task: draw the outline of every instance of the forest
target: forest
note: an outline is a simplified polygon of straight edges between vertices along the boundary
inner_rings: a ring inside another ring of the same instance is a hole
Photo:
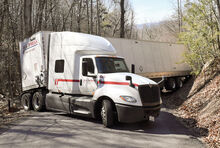
[[[186,63],[192,68],[191,75],[193,76],[181,89],[177,90],[172,93],[162,94],[163,104],[166,108],[174,109],[175,114],[185,125],[191,129],[197,130],[200,135],[205,138],[205,143],[208,143],[210,147],[220,147],[220,115],[219,111],[220,107],[220,88],[219,90],[220,77],[220,0],[170,0],[173,7],[172,15],[157,22],[146,22],[142,24],[137,24],[136,14],[133,5],[133,0],[0,0],[0,85],[0,123],[9,123],[10,117],[10,105],[18,104],[20,111],[20,99],[22,94],[21,85],[21,76],[19,42],[40,31],[52,31],[56,32],[63,31],[80,32],[104,37],[119,38],[124,38],[138,40],[174,43],[184,44],[187,50],[183,55],[185,60],[180,61]]]
[[[19,42],[33,34],[39,31],[68,31],[79,32],[97,35],[105,37],[116,37],[141,40],[184,43],[188,50],[185,54],[185,62],[191,66],[193,74],[199,74],[203,66],[207,61],[218,58],[220,54],[220,31],[220,11],[219,0],[179,0],[173,1],[173,15],[167,19],[156,23],[136,24],[135,19],[135,13],[132,5],[132,1],[128,0],[50,0],[0,0],[0,65],[1,73],[0,78],[1,84],[0,89],[0,93],[10,98],[14,98],[18,97],[21,91],[20,76],[19,53]]]

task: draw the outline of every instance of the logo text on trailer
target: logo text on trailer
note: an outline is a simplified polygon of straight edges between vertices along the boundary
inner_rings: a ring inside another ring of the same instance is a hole
[[[38,44],[37,40],[32,40],[34,41],[30,41],[27,45],[27,49],[28,49],[37,45]]]

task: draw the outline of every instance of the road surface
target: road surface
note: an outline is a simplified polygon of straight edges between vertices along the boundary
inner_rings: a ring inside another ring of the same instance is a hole
[[[125,147],[132,148],[137,148],[141,147],[146,148],[191,148],[189,147],[198,148],[206,147],[195,137],[193,137],[191,133],[176,120],[174,116],[163,109],[159,118],[154,121],[144,122],[132,124],[119,124],[112,129],[105,128],[101,123],[93,119],[84,118],[80,117],[70,116],[63,113],[51,112],[43,112],[39,113],[33,112],[28,116],[23,118],[18,121],[11,124],[9,128],[5,127],[0,129],[0,148],[34,148],[49,147],[53,148],[58,147],[95,148],[104,148],[108,147],[115,148],[121,148]]]

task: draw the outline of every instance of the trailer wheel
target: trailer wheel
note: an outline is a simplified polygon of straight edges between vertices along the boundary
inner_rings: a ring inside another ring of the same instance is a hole
[[[145,122],[149,122],[150,121],[150,117],[148,116],[146,117],[145,118]]]
[[[31,94],[30,93],[26,93],[24,94],[23,94],[21,99],[21,103],[25,111],[27,111],[31,110],[32,106],[31,108]]]
[[[183,82],[181,78],[179,76],[177,79],[176,77],[176,82],[177,88],[182,88],[183,86]]]
[[[102,121],[104,126],[107,127],[112,127],[114,123],[114,115],[112,103],[108,100],[103,100],[102,104],[101,113]]]
[[[176,83],[175,79],[171,78],[168,78],[168,79],[165,84],[165,88],[168,90],[175,90],[176,88]]]
[[[45,102],[44,103],[45,99],[45,98],[42,92],[38,91],[34,93],[33,96],[32,102],[33,108],[35,111],[39,111],[37,112],[43,111]]]

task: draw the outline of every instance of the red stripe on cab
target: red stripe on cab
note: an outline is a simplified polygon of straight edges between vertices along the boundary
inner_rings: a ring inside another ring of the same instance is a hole
[[[126,82],[121,82],[107,81],[100,81],[102,82],[98,81],[98,84],[101,84],[99,83],[103,84],[118,85],[130,85],[130,83]],[[58,85],[58,82],[78,82],[76,83],[80,82],[80,80],[66,79],[56,79],[55,81],[55,85]],[[134,83],[132,83],[136,86],[138,86],[138,84]]]

